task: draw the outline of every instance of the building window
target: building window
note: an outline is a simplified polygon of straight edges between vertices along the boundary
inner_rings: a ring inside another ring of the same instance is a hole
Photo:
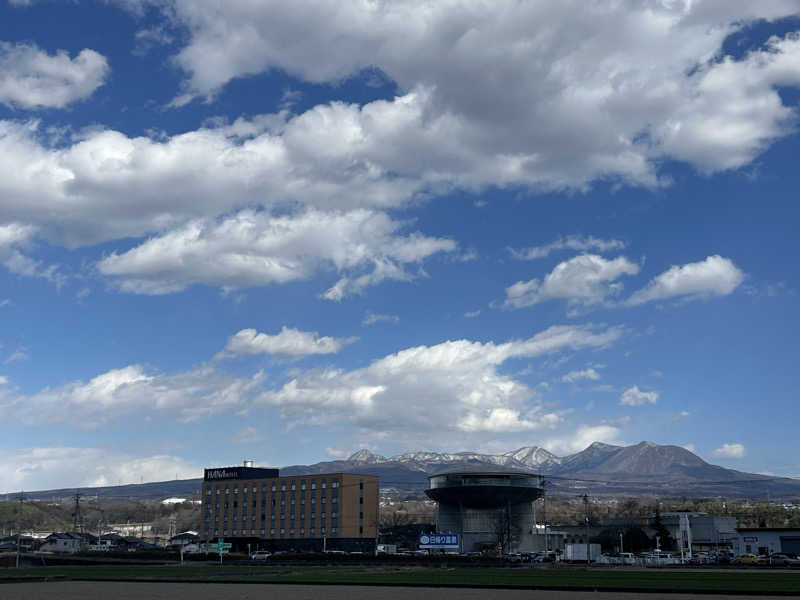
[[[296,485],[294,481],[292,481],[290,487],[291,491],[295,491],[296,489]]]
[[[273,528],[274,529],[270,529],[270,535],[274,536],[275,534],[275,529]]]
[[[287,484],[283,483],[281,485],[281,491],[286,491],[286,485]]]
[[[209,488],[207,488],[206,492],[207,493],[205,494],[210,496],[212,494],[212,490]]]
[[[285,534],[285,530],[286,529],[282,528],[280,530],[280,535],[284,535]]]
[[[339,486],[339,482],[337,481],[333,481],[331,485],[333,489],[334,488],[338,488]]]
[[[332,496],[331,502],[335,504],[338,503],[338,498],[339,497],[335,496],[333,498]]]
[[[327,497],[323,496],[321,498],[321,503],[324,504],[326,503],[326,498]]]
[[[276,491],[276,484],[273,483],[271,487],[271,491],[274,492]]]
[[[338,530],[337,531],[337,527],[332,527],[331,529],[331,533],[332,535],[336,535]]]
[[[260,531],[261,536],[264,536],[265,534],[265,529],[261,529],[261,533]]]
[[[311,485],[311,490],[315,490],[316,488],[316,482],[312,482]]]
[[[315,497],[312,496],[310,500],[310,502],[313,506],[315,503]]]
[[[301,491],[305,491],[306,489],[306,483],[307,482],[303,481],[301,483]]]
[[[362,490],[364,489],[364,485],[363,481],[360,481],[359,484],[359,489]]]
[[[360,526],[359,529],[359,534],[362,535],[363,535],[363,526]]]
[[[321,487],[322,489],[326,489],[326,482],[324,479],[321,483]]]
[[[290,500],[290,504],[293,505],[295,504],[295,498],[293,495]]]
[[[325,535],[326,534],[326,530],[325,526],[321,526],[320,529],[321,534]]]

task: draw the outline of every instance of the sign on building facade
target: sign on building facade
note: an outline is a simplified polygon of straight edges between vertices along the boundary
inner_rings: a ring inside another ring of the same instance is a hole
[[[458,549],[460,546],[459,534],[448,533],[446,534],[421,534],[419,538],[419,548],[424,549],[444,549],[453,548]]]

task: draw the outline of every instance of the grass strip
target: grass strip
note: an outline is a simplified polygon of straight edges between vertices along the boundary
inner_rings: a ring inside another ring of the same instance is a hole
[[[696,572],[633,570],[617,571],[605,570],[487,569],[453,568],[439,569],[424,567],[288,566],[219,566],[203,565],[171,566],[66,566],[0,570],[0,581],[44,578],[74,580],[163,580],[192,582],[307,583],[355,584],[362,585],[375,584],[392,585],[525,588],[620,590],[683,592],[800,593],[800,573],[754,572]]]

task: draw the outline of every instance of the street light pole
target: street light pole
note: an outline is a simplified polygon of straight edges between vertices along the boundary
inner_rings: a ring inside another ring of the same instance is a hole
[[[21,533],[21,526],[23,506],[24,496],[24,492],[20,491],[19,503],[20,505],[17,520],[17,533],[16,556],[16,568],[19,568],[20,564],[20,555]]]
[[[586,541],[587,563],[587,568],[590,564],[591,560],[590,553],[589,530],[589,504],[588,495],[585,493],[583,498],[585,509],[585,531]]]

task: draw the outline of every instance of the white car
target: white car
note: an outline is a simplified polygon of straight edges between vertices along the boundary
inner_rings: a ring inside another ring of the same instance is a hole
[[[267,551],[255,551],[257,552],[253,552],[250,556],[251,560],[267,560],[271,555],[271,553]]]

